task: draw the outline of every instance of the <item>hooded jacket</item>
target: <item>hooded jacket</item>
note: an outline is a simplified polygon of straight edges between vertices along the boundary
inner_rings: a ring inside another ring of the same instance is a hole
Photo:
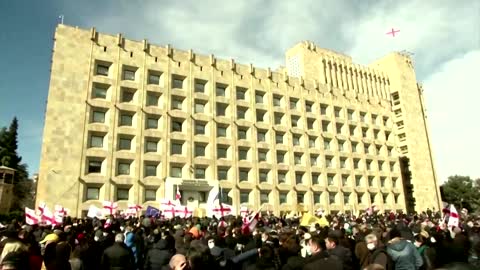
[[[422,266],[423,262],[421,257],[415,246],[411,243],[404,239],[396,237],[389,242],[387,246],[387,254],[391,257],[395,264],[395,270],[417,270]]]
[[[160,270],[164,267],[168,265],[171,258],[174,255],[172,251],[168,249],[168,244],[166,240],[162,239],[161,239],[153,245],[152,249],[149,250],[145,259],[145,263],[144,268],[146,270]]]

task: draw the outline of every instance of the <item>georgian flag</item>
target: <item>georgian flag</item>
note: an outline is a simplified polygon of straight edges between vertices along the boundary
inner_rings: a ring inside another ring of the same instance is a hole
[[[175,216],[177,216],[183,218],[188,218],[192,216],[194,211],[187,206],[184,206],[180,205],[175,207]]]
[[[176,188],[176,191],[175,200],[180,201],[181,198],[181,194],[179,190],[179,186],[177,184]]]
[[[132,216],[136,216],[138,213],[142,208],[142,206],[141,205],[129,203],[128,205],[128,209],[125,210],[124,213],[127,217]]]
[[[227,204],[220,203],[219,206],[215,206],[212,208],[212,212],[216,215],[218,214],[218,216],[223,217],[224,217],[231,214],[232,212],[232,206]]]
[[[45,222],[45,224],[50,225],[56,225],[57,223],[58,218],[56,218],[54,214],[49,208],[45,206],[43,209],[43,212],[41,218],[42,222]]]
[[[103,204],[103,208],[106,215],[113,215],[113,214],[118,207],[118,204],[115,202],[108,201],[104,201]]]
[[[30,225],[34,225],[39,223],[39,218],[35,212],[36,211],[27,207],[25,207],[25,218],[26,224]]]
[[[450,211],[448,223],[448,227],[459,227],[459,216],[457,211],[453,204],[451,205],[450,206]]]
[[[69,209],[62,207],[64,206],[59,205],[55,205],[54,209],[55,211],[55,215],[57,215],[63,217],[67,216],[70,211]]]

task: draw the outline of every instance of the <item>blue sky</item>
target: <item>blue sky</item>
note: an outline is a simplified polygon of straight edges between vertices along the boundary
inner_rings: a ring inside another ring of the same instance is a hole
[[[406,50],[414,53],[414,58],[418,80],[423,83],[436,166],[439,177],[444,181],[449,175],[458,174],[480,177],[477,154],[480,150],[479,132],[480,98],[478,68],[480,61],[480,1],[463,0],[453,1],[445,0],[429,1],[317,0],[277,1],[267,0],[221,1],[206,0],[202,1],[133,1],[95,1],[91,0],[73,1],[1,0],[0,5],[0,53],[0,126],[8,125],[15,114],[20,120],[19,151],[31,174],[38,171],[45,106],[47,97],[54,30],[61,14],[65,15],[65,24],[88,28],[95,26],[100,32],[113,33],[123,33],[127,38],[140,40],[144,38],[159,45],[170,44],[179,49],[192,49],[196,52],[206,54],[212,53],[221,58],[233,58],[242,63],[252,63],[257,66],[275,68],[284,64],[284,51],[296,43],[305,40],[311,40],[319,46],[335,50],[352,56],[355,62],[366,64],[392,51]],[[393,38],[384,34],[393,27],[401,31]]]

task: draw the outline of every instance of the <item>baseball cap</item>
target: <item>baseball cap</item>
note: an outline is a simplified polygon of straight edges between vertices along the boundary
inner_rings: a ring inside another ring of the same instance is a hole
[[[38,243],[42,244],[48,242],[57,242],[59,240],[59,236],[57,234],[53,233],[49,234],[43,239],[43,240]]]

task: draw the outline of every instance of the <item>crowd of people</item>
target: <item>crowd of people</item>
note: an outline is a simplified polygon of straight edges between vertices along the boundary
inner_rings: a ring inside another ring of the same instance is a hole
[[[345,214],[326,217],[330,225],[322,227],[318,224],[302,225],[297,217],[277,217],[270,215],[261,217],[254,227],[245,225],[241,217],[204,218],[168,219],[146,216],[128,219],[113,214],[106,219],[88,218],[79,219],[66,217],[61,225],[54,226],[26,225],[22,222],[15,220],[1,231],[0,252],[0,269],[57,270],[92,270],[96,269],[117,270],[192,270],[203,269],[292,270],[296,269],[349,270],[381,270],[480,269],[480,218],[474,216],[462,217],[459,227],[448,228],[440,214],[430,211],[416,214],[364,214],[357,217]]]

